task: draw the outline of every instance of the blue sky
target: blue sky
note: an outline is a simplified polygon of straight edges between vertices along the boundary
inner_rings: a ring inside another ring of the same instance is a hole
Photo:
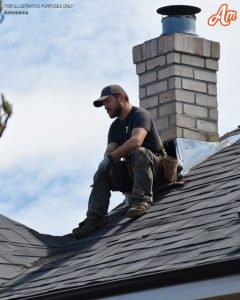
[[[41,232],[60,235],[68,233],[85,215],[93,173],[102,157],[106,144],[107,130],[111,123],[103,109],[95,109],[91,102],[98,97],[102,88],[110,83],[119,83],[126,89],[133,104],[138,106],[138,80],[132,60],[132,46],[161,35],[161,16],[155,13],[158,7],[173,4],[179,4],[179,1],[135,0],[114,1],[110,0],[68,0],[74,8],[58,9],[32,9],[27,16],[7,15],[0,27],[1,44],[0,49],[1,62],[0,67],[0,90],[13,105],[14,114],[4,135],[0,142],[0,185],[1,189],[0,208],[1,213]],[[180,3],[194,5],[203,8],[197,19],[197,33],[202,37],[221,42],[220,69],[218,73],[219,133],[222,134],[239,126],[239,108],[238,92],[240,63],[238,58],[239,48],[240,18],[226,27],[218,25],[211,27],[207,24],[208,17],[215,12],[224,1],[188,1],[184,0]],[[115,206],[124,197],[114,192],[111,207]],[[229,8],[239,10],[239,4],[237,0],[228,0]],[[62,4],[66,2],[39,0],[34,3],[49,4],[55,3]],[[7,0],[3,3],[33,3],[31,1],[20,1]]]

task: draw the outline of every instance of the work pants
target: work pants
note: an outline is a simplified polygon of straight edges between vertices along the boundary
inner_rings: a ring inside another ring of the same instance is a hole
[[[143,147],[139,147],[132,151],[125,161],[112,161],[107,171],[99,176],[94,176],[97,178],[94,182],[90,196],[88,206],[87,217],[104,217],[107,215],[111,193],[111,191],[119,191],[123,193],[130,193],[133,200],[136,199],[153,203],[153,189],[163,184],[163,160],[161,155],[155,155],[149,150]]]

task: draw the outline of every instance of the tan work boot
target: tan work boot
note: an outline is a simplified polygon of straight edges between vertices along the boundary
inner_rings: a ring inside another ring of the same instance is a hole
[[[103,218],[86,218],[83,222],[79,223],[79,227],[73,229],[72,232],[75,238],[80,238],[85,236],[90,233],[95,231],[100,228],[104,226],[107,222],[106,218],[105,217]]]
[[[127,212],[127,217],[132,218],[137,218],[145,214],[151,205],[150,202],[146,201],[147,200],[132,199],[132,203],[131,206]]]

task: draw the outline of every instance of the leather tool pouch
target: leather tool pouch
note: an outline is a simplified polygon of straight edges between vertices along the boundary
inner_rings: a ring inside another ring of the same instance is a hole
[[[177,158],[175,158],[170,156],[166,156],[163,161],[164,171],[164,179],[165,183],[170,183],[175,182],[181,180],[182,177],[180,173],[181,173],[182,168],[179,163]]]

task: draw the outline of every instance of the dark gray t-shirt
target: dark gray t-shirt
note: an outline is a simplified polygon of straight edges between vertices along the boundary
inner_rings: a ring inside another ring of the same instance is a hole
[[[148,132],[145,138],[142,146],[150,150],[154,153],[160,153],[161,145],[161,140],[154,123],[149,113],[144,109],[133,106],[130,112],[126,118],[122,120],[118,118],[114,120],[110,127],[108,135],[108,143],[117,143],[119,146],[126,142],[130,138],[132,134],[132,130],[135,128],[145,128]]]

